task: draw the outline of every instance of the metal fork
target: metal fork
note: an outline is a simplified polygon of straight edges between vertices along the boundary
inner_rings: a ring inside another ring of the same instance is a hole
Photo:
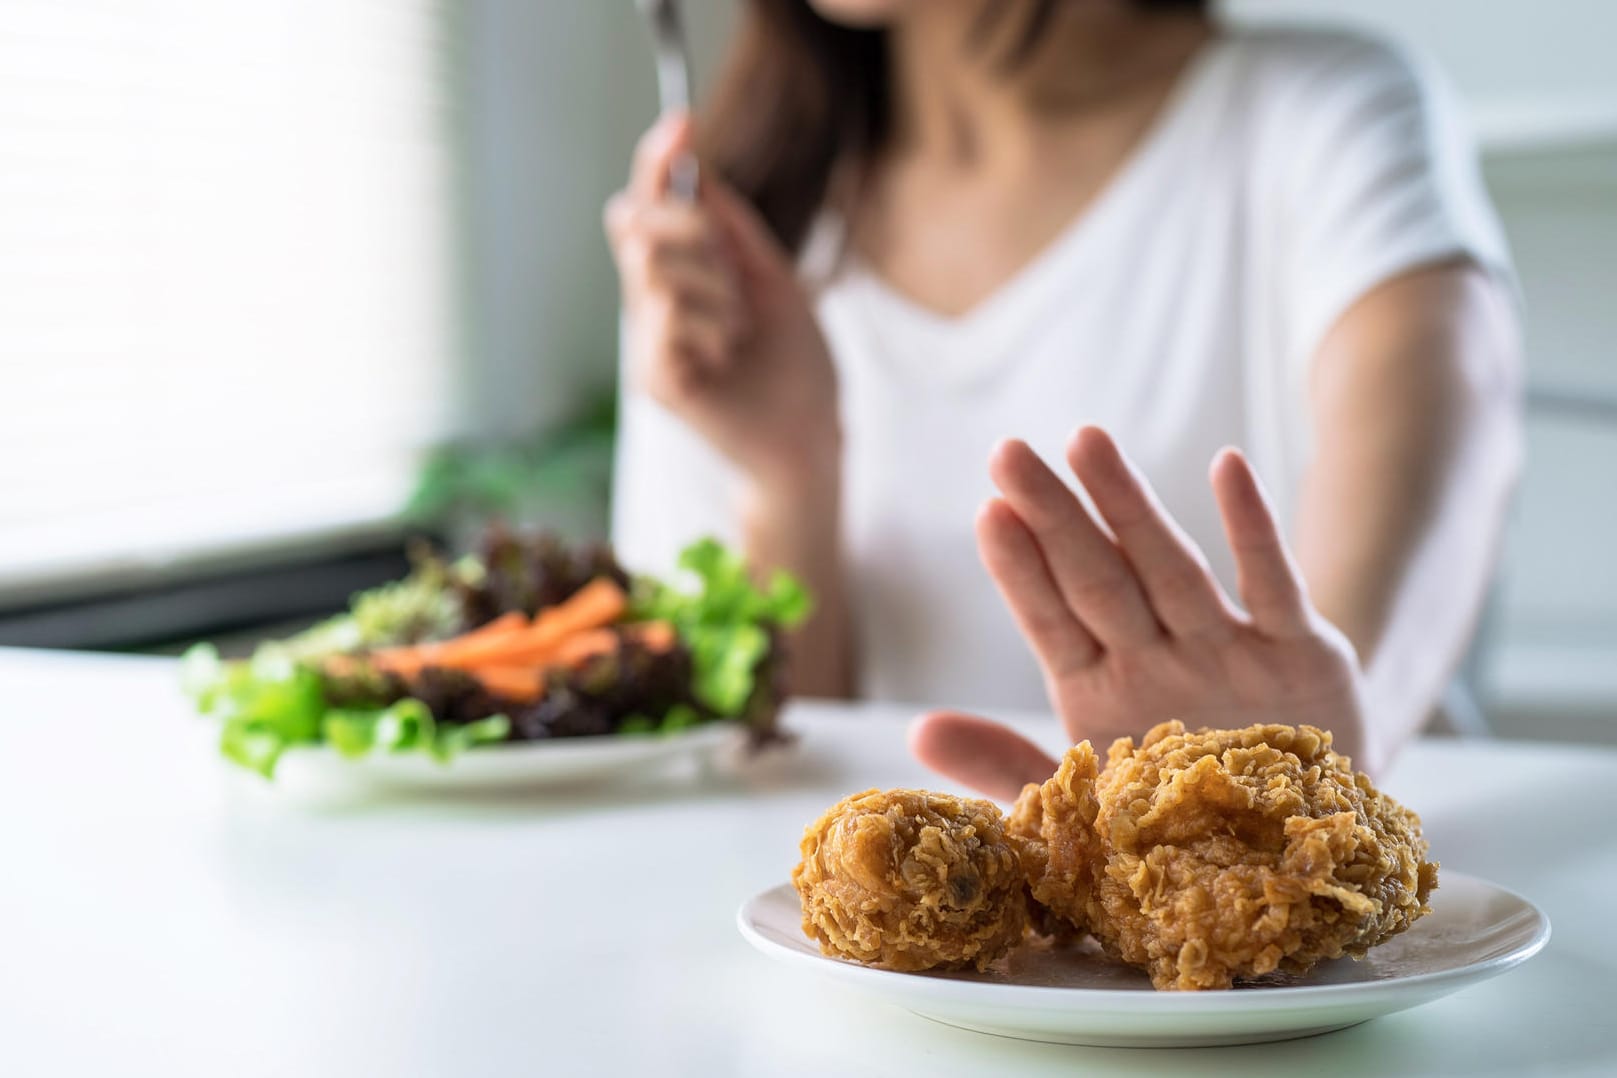
[[[637,0],[638,5],[647,18],[653,32],[661,109],[665,112],[690,109],[692,80],[689,55],[678,0]],[[697,195],[699,170],[695,155],[687,151],[675,158],[670,167],[669,189],[678,200],[694,203]]]

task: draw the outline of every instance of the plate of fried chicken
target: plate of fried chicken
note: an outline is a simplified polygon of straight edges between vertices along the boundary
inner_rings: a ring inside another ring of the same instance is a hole
[[[1008,815],[991,802],[920,790],[864,791],[841,800],[806,829],[793,880],[750,899],[738,913],[741,933],[768,956],[839,980],[931,1019],[962,1028],[1037,1041],[1110,1046],[1182,1046],[1250,1043],[1312,1035],[1412,1007],[1505,971],[1534,955],[1549,940],[1549,921],[1530,901],[1485,881],[1446,871],[1441,884],[1417,815],[1380,791],[1313,727],[1270,724],[1235,730],[1189,730],[1175,721],[1112,744],[1103,766],[1087,741],[1071,748],[1050,780],[1028,786]]]

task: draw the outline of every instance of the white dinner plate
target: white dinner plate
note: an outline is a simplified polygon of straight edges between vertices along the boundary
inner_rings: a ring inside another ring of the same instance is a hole
[[[355,759],[345,758],[329,747],[299,747],[287,750],[276,766],[275,785],[295,792],[370,791],[385,793],[519,792],[568,785],[622,775],[632,768],[637,774],[681,759],[710,757],[746,736],[736,723],[717,722],[666,735],[613,735],[475,746],[442,763],[420,752],[400,753],[374,752]]]
[[[1331,1031],[1425,1003],[1504,972],[1537,953],[1549,939],[1550,925],[1544,913],[1521,896],[1476,878],[1445,871],[1431,901],[1432,912],[1406,932],[1372,950],[1364,960],[1333,960],[1288,983],[1205,992],[1156,992],[1143,973],[1082,949],[1024,950],[1012,955],[1007,971],[912,974],[875,969],[826,955],[802,931],[799,898],[789,884],[766,890],[743,905],[737,916],[741,932],[753,945],[774,959],[833,979],[938,1022],[970,1030],[1035,1041],[1114,1047],[1212,1046],[1282,1040]]]

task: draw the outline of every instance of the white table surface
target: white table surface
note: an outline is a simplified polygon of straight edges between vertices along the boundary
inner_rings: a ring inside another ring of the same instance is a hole
[[[799,705],[789,716],[797,747],[740,774],[634,779],[614,790],[482,803],[399,803],[317,809],[295,806],[221,762],[175,689],[169,661],[0,652],[0,1075],[802,1075],[1217,1074],[1268,1075],[1617,1075],[1617,828],[1617,751],[1519,743],[1427,741],[1410,748],[1384,785],[1420,812],[1443,867],[1486,877],[1529,896],[1549,912],[1555,931],[1547,950],[1517,970],[1438,1002],[1334,1034],[1273,1045],[1197,1050],[1102,1050],[1027,1043],[943,1027],[770,961],[743,942],[732,923],[741,900],[788,877],[802,826],[842,794],[870,786],[938,784],[903,749],[905,709]],[[1050,742],[1054,725],[1025,716],[1023,728]]]

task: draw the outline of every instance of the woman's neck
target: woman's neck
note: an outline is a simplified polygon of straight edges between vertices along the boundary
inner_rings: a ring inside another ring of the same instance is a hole
[[[1058,3],[1052,16],[1025,50],[1019,47],[1033,9],[1025,0],[988,0],[996,9],[985,17],[985,5],[961,0],[931,0],[891,30],[895,130],[891,150],[904,156],[969,168],[1009,156],[1023,158],[1031,154],[1050,125],[1098,111],[1173,78],[1212,33],[1210,23],[1198,16],[1142,14],[1125,0],[1085,4]]]

